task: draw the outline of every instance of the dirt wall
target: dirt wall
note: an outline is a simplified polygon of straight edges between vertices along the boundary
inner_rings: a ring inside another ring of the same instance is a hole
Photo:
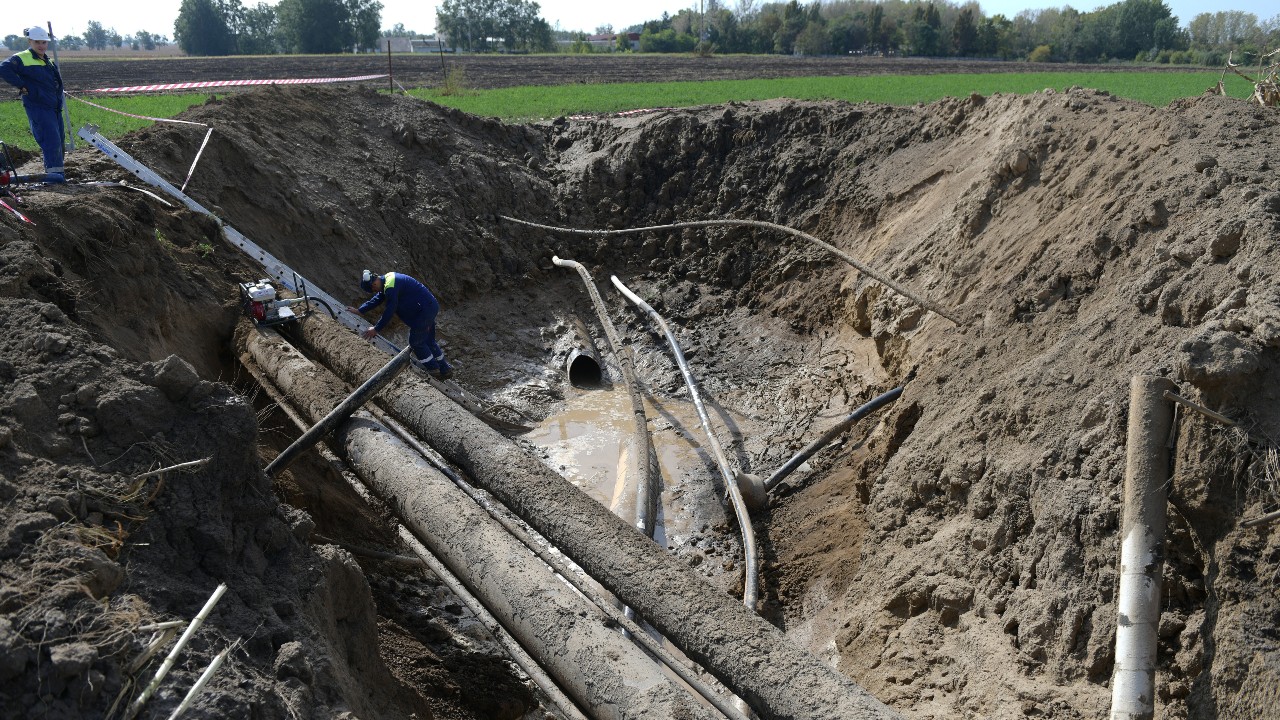
[[[1241,422],[1235,431],[1185,413],[1179,421],[1171,494],[1157,701],[1162,718],[1264,717],[1274,708],[1276,531],[1238,529],[1237,521],[1278,506],[1264,458],[1280,435],[1274,391],[1280,335],[1275,238],[1280,229],[1275,112],[1217,96],[1186,100],[1160,111],[1087,90],[957,99],[912,108],[778,101],[664,112],[633,118],[512,126],[360,90],[274,88],[204,105],[189,114],[216,127],[191,193],[331,291],[355,300],[358,268],[409,271],[440,291],[442,332],[463,384],[483,394],[518,386],[521,410],[537,415],[561,399],[550,374],[521,368],[562,366],[549,330],[577,299],[575,285],[545,263],[552,253],[584,262],[599,280],[617,272],[676,326],[708,398],[778,429],[769,436],[736,439],[730,453],[749,472],[768,472],[854,405],[916,372],[901,400],[787,482],[757,526],[767,558],[764,613],[792,636],[896,709],[913,717],[1096,717],[1108,704],[1127,386],[1135,372],[1165,375],[1190,397]],[[238,269],[220,247],[210,258],[196,251],[207,225],[178,211],[138,208],[129,197],[69,190],[30,196],[37,229],[0,217],[6,296],[52,304],[111,344],[122,362],[153,362],[180,351],[210,380],[203,342],[227,336]],[[919,310],[815,249],[756,230],[656,233],[624,239],[560,236],[510,227],[497,214],[583,227],[625,227],[720,216],[771,220],[812,232],[969,319],[959,327]],[[650,393],[680,397],[680,382],[658,336],[614,295],[607,296]],[[152,128],[120,143],[171,178],[184,176],[197,139],[170,128]],[[9,445],[17,469],[75,451],[72,438],[21,459]],[[110,312],[80,320],[72,299],[113,297]],[[115,172],[105,161],[73,153],[71,164],[100,176]],[[169,260],[154,251],[157,228],[180,249]]]

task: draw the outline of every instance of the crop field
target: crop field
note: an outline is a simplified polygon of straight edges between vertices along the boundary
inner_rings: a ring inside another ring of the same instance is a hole
[[[1027,93],[1049,88],[1090,87],[1162,107],[1175,99],[1198,95],[1218,80],[1220,71],[1161,68],[1117,71],[1107,66],[1052,66],[1055,72],[1044,72],[1045,65],[903,58],[800,58],[773,56],[724,56],[709,58],[643,55],[533,56],[440,56],[404,54],[391,57],[394,82],[416,96],[479,115],[519,122],[566,115],[610,113],[642,108],[679,107],[785,97],[803,100],[831,99],[906,105],[968,94]],[[63,61],[64,76],[73,99],[69,104],[73,129],[91,122],[112,138],[144,126],[150,122],[105,111],[75,100],[81,97],[122,112],[168,119],[211,96],[208,92],[195,93],[99,96],[85,91],[96,88],[149,83],[234,79],[340,77],[388,71],[385,54],[270,58],[193,58]],[[0,103],[0,140],[22,149],[35,149],[22,108],[16,100]],[[1229,94],[1245,98],[1251,89],[1244,80],[1231,75],[1226,81]],[[442,89],[446,76],[458,82],[448,95]],[[388,88],[392,83],[382,80],[365,84],[377,88]]]

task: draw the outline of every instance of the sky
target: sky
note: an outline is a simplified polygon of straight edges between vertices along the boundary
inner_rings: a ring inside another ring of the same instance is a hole
[[[55,35],[83,34],[89,21],[95,20],[125,36],[141,30],[171,38],[181,0],[143,0],[104,3],[99,0],[61,0],[43,9],[35,11],[34,6],[13,6],[7,16],[11,22],[45,26],[49,22],[53,23]],[[664,11],[672,15],[687,7],[697,7],[696,0],[682,3],[671,0],[634,0],[616,4],[595,0],[539,0],[542,17],[555,28],[592,32],[599,26],[611,24],[618,29],[660,17]],[[1164,0],[1184,27],[1197,13],[1236,10],[1254,13],[1262,21],[1280,15],[1280,5],[1273,0]],[[434,32],[436,3],[422,0],[383,0],[382,24],[385,29],[402,22],[407,29],[426,34]],[[1084,0],[1075,2],[1055,0],[978,0],[987,16],[999,13],[1012,17],[1022,10],[1070,5],[1078,10],[1088,11],[1120,0]],[[0,35],[22,34],[22,25],[0,31]],[[241,0],[245,6],[257,5],[258,0]],[[737,0],[723,0],[728,7],[735,7]]]

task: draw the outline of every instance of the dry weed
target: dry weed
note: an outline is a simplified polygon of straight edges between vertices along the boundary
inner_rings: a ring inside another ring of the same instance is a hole
[[[1229,434],[1230,449],[1245,465],[1248,481],[1247,494],[1250,499],[1260,499],[1268,505],[1280,505],[1280,453],[1277,449],[1277,445],[1265,437],[1261,442],[1256,434],[1252,435],[1241,426],[1232,427]]]
[[[464,68],[458,65],[453,65],[447,72],[443,84],[440,89],[440,93],[445,96],[464,95],[470,88],[470,82],[467,76]]]
[[[1240,70],[1240,66],[1232,62],[1232,57],[1229,53],[1227,64],[1217,84],[1208,89],[1208,93],[1225,95],[1225,76],[1227,72],[1232,72],[1253,84],[1254,91],[1249,100],[1263,107],[1280,107],[1280,60],[1267,65],[1268,61],[1280,54],[1280,48],[1276,49],[1260,56],[1256,76],[1252,77]]]

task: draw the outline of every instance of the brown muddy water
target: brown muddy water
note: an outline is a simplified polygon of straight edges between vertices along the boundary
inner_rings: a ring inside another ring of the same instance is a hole
[[[633,416],[626,391],[616,387],[610,390],[569,390],[562,405],[523,438],[543,451],[546,463],[600,503],[621,514],[634,512],[635,478],[626,477]],[[711,528],[725,525],[731,513],[724,501],[725,488],[710,451],[705,447],[706,437],[692,402],[648,397],[645,408],[653,449],[660,471],[661,484],[654,541],[676,551],[707,541]],[[726,448],[734,442],[722,419],[713,417],[717,436]],[[747,418],[735,416],[730,419],[737,431],[752,432],[752,422]]]

